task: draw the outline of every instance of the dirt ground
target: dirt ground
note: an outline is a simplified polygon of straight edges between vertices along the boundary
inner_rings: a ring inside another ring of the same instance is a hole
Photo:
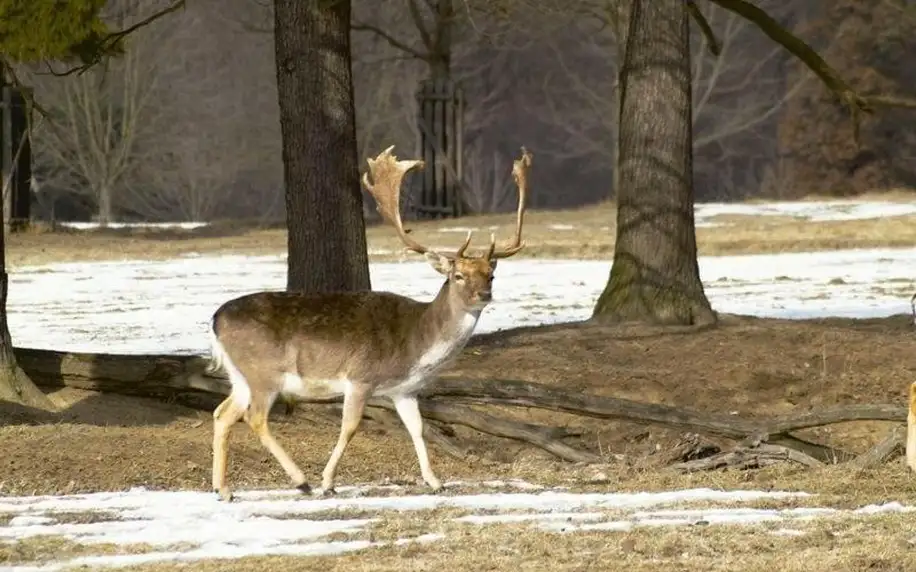
[[[782,414],[841,404],[864,403],[904,404],[908,387],[916,371],[916,352],[912,351],[914,331],[909,315],[870,320],[830,319],[800,321],[724,316],[716,329],[695,332],[642,326],[561,325],[495,332],[475,339],[446,375],[478,378],[538,381],[577,391],[751,417]],[[49,420],[13,405],[0,402],[0,491],[4,494],[58,493],[124,489],[134,487],[207,489],[212,422],[209,413],[153,400],[64,389],[55,396],[70,405],[57,419]],[[514,408],[500,412],[527,421],[582,429],[582,435],[567,440],[603,455],[622,487],[645,488],[645,471],[667,464],[665,453],[683,436],[680,432],[629,423],[589,420],[541,410]],[[519,476],[556,483],[570,476],[570,466],[528,446],[459,429],[457,440],[480,459],[476,461],[458,461],[433,448],[435,464],[443,479]],[[341,482],[395,480],[414,481],[419,476],[413,449],[405,431],[399,424],[366,420],[341,465]],[[278,406],[271,417],[274,433],[308,474],[317,480],[336,437],[339,413],[328,406],[301,404],[289,416]],[[285,487],[285,475],[246,427],[240,424],[234,429],[230,478],[237,487]],[[857,422],[804,431],[799,435],[855,452],[863,452],[899,423]]]
[[[910,316],[868,320],[832,319],[793,321],[724,316],[718,328],[702,331],[575,325],[523,329],[480,336],[447,374],[474,377],[533,380],[579,391],[748,416],[764,416],[848,403],[903,403],[916,367]],[[716,526],[717,532],[643,530],[614,535],[591,533],[558,536],[507,527],[451,536],[442,544],[384,549],[332,558],[281,559],[255,558],[234,562],[230,570],[398,570],[407,556],[422,570],[448,565],[457,570],[543,570],[548,554],[552,570],[587,570],[605,558],[626,561],[628,570],[653,570],[660,553],[671,570],[734,570],[725,563],[743,562],[742,570],[766,570],[775,554],[790,554],[785,570],[904,570],[916,565],[916,549],[902,549],[905,534],[916,535],[916,526],[889,518],[870,541],[853,536],[838,550],[836,540],[773,538],[765,542],[745,531]],[[211,424],[209,413],[153,400],[98,394],[67,389],[55,394],[70,407],[53,421],[9,404],[0,404],[0,494],[69,493],[144,487],[209,490]],[[841,507],[857,507],[870,502],[916,502],[916,482],[898,459],[877,469],[857,471],[837,466],[815,470],[786,464],[764,469],[681,475],[667,469],[667,454],[683,435],[663,428],[625,423],[588,421],[549,412],[515,409],[512,415],[526,420],[581,428],[582,436],[568,441],[601,453],[606,463],[592,467],[561,462],[529,447],[459,429],[456,438],[476,456],[468,460],[454,460],[433,444],[431,454],[436,471],[445,480],[519,477],[543,484],[607,491],[654,490],[697,486],[799,490],[821,493],[816,502]],[[417,482],[419,468],[404,428],[367,419],[342,461],[338,483]],[[322,405],[302,405],[288,416],[277,410],[271,419],[274,433],[316,485],[336,436],[339,414]],[[238,425],[232,438],[229,479],[236,488],[288,487],[284,473],[245,426]],[[805,432],[806,437],[856,452],[867,450],[900,423],[857,422]],[[195,565],[194,570],[226,570],[225,563]],[[469,542],[486,546],[490,552],[468,551]],[[822,566],[803,566],[815,554]],[[136,570],[172,570],[160,565]],[[684,561],[681,552],[691,552],[694,557]]]
[[[48,228],[38,224],[28,231],[12,234],[7,241],[7,264],[14,269],[21,266],[80,261],[152,259],[199,255],[280,255],[285,253],[287,236],[284,228],[242,223],[235,221],[192,230],[147,228],[83,231]],[[711,220],[721,226],[697,228],[699,254],[709,255],[795,252],[849,248],[906,247],[916,243],[916,216],[901,216],[862,220],[813,222],[803,218],[776,216],[719,215]],[[524,233],[526,248],[517,256],[535,258],[607,259],[613,255],[616,226],[616,208],[612,202],[582,208],[554,211],[531,211],[527,213]],[[456,248],[463,240],[468,229],[477,229],[474,245],[485,247],[490,232],[494,232],[499,240],[508,240],[514,231],[515,217],[513,213],[466,217],[458,220],[410,222],[414,237],[426,245]],[[402,256],[403,247],[387,225],[375,224],[367,228],[368,250],[372,261],[396,260]],[[912,200],[912,194],[886,193],[862,198],[885,201]]]

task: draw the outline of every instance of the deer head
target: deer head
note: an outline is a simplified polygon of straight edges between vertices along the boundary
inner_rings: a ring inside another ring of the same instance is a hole
[[[414,168],[424,168],[424,162],[420,160],[398,160],[393,153],[393,145],[373,159],[368,159],[369,171],[362,176],[362,182],[375,199],[379,213],[394,228],[407,250],[424,255],[433,268],[446,277],[450,296],[466,308],[479,310],[491,301],[493,275],[499,259],[516,255],[524,246],[521,237],[522,233],[527,191],[527,171],[531,163],[531,155],[523,146],[521,159],[514,160],[512,174],[518,189],[518,203],[515,236],[507,246],[497,247],[494,234],[490,235],[490,244],[485,252],[474,254],[467,251],[472,239],[473,231],[469,231],[466,238],[459,248],[453,252],[432,250],[413,239],[403,225],[400,214],[400,200],[401,186],[404,176]],[[368,179],[371,173],[372,182]]]

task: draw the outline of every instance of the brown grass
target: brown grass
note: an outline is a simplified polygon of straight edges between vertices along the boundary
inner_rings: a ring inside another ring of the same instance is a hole
[[[469,512],[454,507],[423,511],[334,511],[309,515],[309,519],[378,517],[379,521],[354,534],[337,533],[324,538],[320,542],[368,541],[388,544],[347,554],[323,557],[263,557],[226,561],[215,560],[188,564],[156,564],[124,568],[136,572],[237,570],[243,572],[259,570],[404,570],[405,559],[409,559],[411,570],[440,570],[444,568],[458,572],[485,570],[561,570],[605,569],[598,564],[607,562],[628,570],[676,569],[687,572],[744,570],[765,571],[778,559],[780,569],[796,571],[821,570],[910,570],[916,563],[916,514],[893,513],[871,516],[835,515],[811,521],[793,520],[745,525],[702,525],[670,527],[640,527],[627,531],[574,531],[562,533],[538,530],[535,523],[482,525],[452,520]],[[912,498],[916,490],[909,472],[897,464],[880,470],[857,474],[835,467],[815,472],[782,466],[749,473],[716,473],[657,480],[658,470],[632,481],[633,475],[609,469],[612,476],[623,480],[610,487],[586,487],[590,490],[663,490],[699,486],[729,489],[764,488],[817,490],[821,497],[738,503],[735,507],[781,509],[808,506],[856,508],[872,502]],[[151,551],[150,547],[85,546],[54,538],[45,537],[25,540],[0,549],[0,562],[16,563],[69,558],[91,554],[136,553]],[[392,547],[393,542],[428,534],[442,534],[445,539]],[[700,503],[684,503],[663,508],[698,508],[711,505]],[[780,528],[804,532],[799,537],[775,534]],[[627,517],[612,510],[600,510],[608,520]],[[582,473],[566,476],[582,479]]]
[[[687,572],[732,571],[770,572],[775,569],[798,572],[881,570],[909,571],[916,565],[916,547],[913,540],[916,517],[904,513],[864,517],[831,517],[805,522],[668,527],[639,527],[626,532],[584,531],[561,533],[542,531],[528,524],[475,525],[445,522],[449,515],[404,513],[371,532],[338,539],[388,542],[400,538],[415,538],[430,531],[444,534],[446,538],[427,543],[415,542],[400,546],[389,545],[336,556],[295,558],[289,557],[250,558],[231,561],[231,569],[241,572],[267,570],[287,571],[306,570],[390,571],[447,569],[457,572],[476,572],[482,570],[555,570],[564,571],[593,570],[675,570]],[[160,572],[189,569],[185,566],[159,564],[127,568],[133,572]],[[226,570],[226,562],[212,561],[194,564],[195,572]],[[776,534],[781,527],[804,532],[798,536]]]
[[[469,376],[538,380],[573,390],[750,416],[800,412],[810,408],[855,403],[903,403],[916,366],[909,316],[869,320],[832,319],[793,321],[727,317],[719,328],[699,332],[643,327],[562,326],[502,332],[481,336],[449,372]],[[411,570],[569,570],[602,569],[707,571],[784,569],[792,571],[913,570],[916,549],[906,542],[916,534],[916,516],[908,514],[790,524],[813,532],[797,538],[765,534],[766,527],[715,526],[565,534],[539,532],[526,525],[478,527],[448,522],[454,510],[386,515],[383,523],[351,538],[383,540],[440,531],[449,533],[443,542],[382,548],[328,558],[259,558],[185,565],[184,570],[403,570],[408,557]],[[122,490],[132,487],[208,490],[211,424],[210,414],[150,400],[62,389],[56,395],[68,409],[54,424],[8,404],[0,404],[0,494],[24,494]],[[569,442],[600,452],[607,463],[593,466],[569,465],[519,444],[458,429],[458,439],[478,457],[458,461],[431,447],[434,466],[444,480],[520,478],[549,486],[563,485],[577,491],[653,491],[686,488],[798,490],[819,494],[809,499],[750,503],[759,507],[816,506],[851,508],[882,502],[916,503],[916,480],[900,460],[863,472],[840,466],[813,470],[790,464],[755,470],[681,475],[666,469],[667,455],[683,435],[660,427],[579,419],[543,411],[515,409],[503,413],[533,422],[567,425],[583,433]],[[406,431],[367,420],[342,461],[339,482],[413,482],[418,478],[415,456]],[[336,437],[338,416],[322,407],[303,405],[291,416],[272,416],[272,431],[314,482]],[[234,428],[229,478],[236,488],[288,487],[284,473],[244,426]],[[881,439],[898,423],[858,422],[800,432],[800,436],[862,453]],[[151,572],[180,569],[176,564],[136,568]],[[34,556],[22,543],[6,549]],[[96,518],[77,513],[67,516],[78,522]],[[424,493],[423,487],[410,486],[409,493]]]
[[[259,255],[282,255],[286,249],[286,232],[281,228],[266,229],[243,225],[220,223],[212,227],[190,231],[145,229],[98,231],[50,231],[42,227],[10,236],[7,256],[12,267],[67,261],[154,259],[208,254]],[[794,252],[843,248],[912,246],[916,240],[916,216],[850,221],[814,222],[788,217],[744,216],[719,216],[713,221],[728,224],[720,227],[702,227],[697,230],[699,250],[704,255]],[[538,258],[560,258],[607,259],[613,255],[616,211],[612,202],[583,208],[553,211],[529,211],[525,231],[527,247],[520,256]],[[506,240],[514,230],[514,214],[507,213],[449,220],[410,223],[416,238],[426,244],[453,248],[461,242],[465,232],[439,232],[451,228],[476,228],[477,244],[483,244],[491,231],[500,239]],[[396,260],[402,256],[402,246],[386,225],[372,225],[366,230],[371,260]],[[873,198],[877,200],[904,200],[904,195],[884,194]]]
[[[101,544],[83,544],[55,536],[36,536],[9,543],[0,543],[0,565],[20,565],[62,560],[67,560],[84,556],[120,554],[137,554],[149,552],[154,549],[147,544],[129,545]]]

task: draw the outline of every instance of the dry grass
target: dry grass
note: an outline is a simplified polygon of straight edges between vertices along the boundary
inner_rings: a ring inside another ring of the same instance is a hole
[[[779,569],[797,572],[881,570],[912,570],[916,563],[916,513],[891,513],[869,516],[836,515],[810,521],[794,520],[743,525],[701,525],[670,527],[640,527],[627,531],[573,531],[562,533],[539,530],[534,523],[480,525],[452,520],[469,512],[452,507],[422,511],[331,511],[308,516],[312,519],[335,518],[379,518],[364,530],[353,534],[335,533],[320,542],[366,541],[387,544],[346,554],[305,557],[255,557],[227,561],[213,560],[195,563],[142,565],[123,569],[135,572],[160,572],[186,570],[201,572],[232,570],[242,572],[315,570],[378,571],[403,571],[407,561],[411,570],[443,570],[470,572],[481,570],[676,570],[685,572],[734,571],[771,572],[775,563]],[[789,466],[772,467],[761,471],[677,475],[664,471],[638,472],[612,467],[601,468],[613,482],[609,485],[585,485],[585,475],[598,469],[580,467],[565,471],[564,480],[577,479],[580,485],[591,491],[665,490],[701,486],[725,489],[762,489],[818,491],[819,497],[738,503],[735,507],[781,509],[816,506],[853,509],[873,502],[910,501],[916,496],[916,486],[909,472],[897,462],[878,471],[858,472],[836,467],[813,471]],[[55,538],[35,538],[0,548],[0,562],[15,563],[70,558],[87,554],[139,553],[149,551],[149,547],[84,546]],[[394,546],[394,542],[430,534],[444,535],[438,540]],[[539,476],[532,467],[518,471],[519,476],[544,477],[544,465]],[[665,508],[697,508],[709,504],[683,503]],[[601,510],[609,521],[619,516],[615,510]],[[804,534],[790,535],[777,532],[786,529]]]
[[[85,556],[123,554],[139,554],[153,551],[153,547],[145,544],[129,545],[103,544],[94,544],[88,545],[74,542],[59,536],[36,536],[9,543],[0,543],[0,565],[20,565],[71,559]]]
[[[41,227],[9,237],[8,260],[11,267],[69,261],[157,259],[198,254],[279,255],[286,251],[286,231],[280,228],[265,229],[237,224],[217,224],[210,228],[185,231],[146,229],[99,231],[50,231]],[[712,220],[725,226],[698,228],[699,253],[708,255],[794,252],[843,248],[912,246],[916,241],[916,215],[852,221],[814,222],[788,217],[723,215]],[[616,211],[612,202],[583,208],[553,211],[530,211],[527,216],[525,232],[527,247],[521,256],[537,258],[559,258],[606,259],[613,255]],[[424,243],[453,248],[459,244],[468,228],[478,229],[476,244],[483,243],[491,231],[500,239],[506,240],[514,230],[514,214],[506,213],[440,221],[428,221],[411,223],[416,238]],[[366,230],[371,258],[378,261],[398,259],[403,247],[386,225],[373,225]],[[892,194],[875,195],[874,200],[912,200],[912,195]]]
[[[644,326],[565,326],[498,332],[477,339],[447,373],[469,377],[533,380],[579,391],[716,412],[738,411],[742,416],[773,415],[853,403],[903,403],[916,366],[909,315],[870,320],[828,319],[797,321],[725,317],[718,328],[693,332]],[[801,572],[916,569],[916,514],[899,514],[790,523],[809,532],[796,538],[769,534],[772,525],[642,528],[627,532],[548,533],[523,525],[482,526],[450,522],[456,511],[385,513],[383,522],[359,534],[335,536],[335,540],[390,540],[438,532],[447,534],[442,541],[376,548],[334,557],[264,558],[136,567],[132,571],[275,571],[451,570],[633,570]],[[133,487],[208,490],[212,419],[209,413],[151,400],[66,389],[56,394],[66,411],[53,421],[9,404],[0,404],[0,494],[68,493]],[[819,494],[811,499],[750,502],[753,507],[822,506],[848,508],[893,501],[916,505],[916,480],[899,460],[865,472],[841,466],[812,469],[787,464],[754,471],[730,471],[682,475],[666,469],[666,456],[683,435],[678,431],[621,422],[574,419],[551,412],[514,408],[511,415],[527,421],[580,428],[583,435],[569,443],[597,451],[608,463],[583,467],[559,462],[527,447],[459,429],[457,438],[477,456],[467,461],[450,458],[433,445],[430,452],[437,471],[444,480],[521,479],[593,492],[659,491],[686,488],[793,490]],[[367,420],[342,460],[340,483],[412,481],[417,477],[416,457],[405,430]],[[291,416],[273,415],[272,432],[313,481],[317,478],[338,433],[339,414],[305,404]],[[234,429],[229,479],[238,489],[288,487],[287,477],[246,427]],[[67,558],[103,550],[146,551],[146,547],[86,547],[46,537],[0,546],[0,563]],[[865,451],[901,423],[857,422],[799,432],[800,437],[858,452]],[[98,515],[70,513],[67,522],[94,522]],[[337,516],[378,516],[353,511]],[[9,519],[0,513],[0,527]],[[405,492],[423,493],[419,486]]]
[[[626,531],[577,531],[561,533],[540,530],[530,523],[481,525],[454,522],[455,510],[397,513],[366,532],[335,537],[334,541],[370,540],[388,545],[335,556],[247,558],[231,561],[231,569],[241,572],[266,570],[289,571],[303,570],[402,571],[408,561],[410,570],[449,570],[453,572],[475,572],[483,570],[550,570],[565,571],[592,570],[676,570],[686,572],[730,571],[770,572],[775,569],[796,572],[883,570],[912,570],[916,563],[916,515],[899,513],[865,517],[855,516],[827,517],[807,522],[798,520],[747,525],[724,525],[665,527],[641,527]],[[186,566],[156,564],[129,568],[133,572],[161,572],[190,569]],[[396,546],[390,544],[397,539],[414,539],[428,533],[445,535],[442,539]],[[207,561],[189,567],[196,572],[226,570],[227,562]],[[803,533],[795,535],[780,532],[786,529]]]

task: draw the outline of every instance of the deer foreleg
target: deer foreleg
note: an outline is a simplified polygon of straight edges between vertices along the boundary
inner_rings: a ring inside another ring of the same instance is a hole
[[[324,494],[334,493],[334,481],[336,476],[337,468],[346,448],[360,425],[369,394],[368,389],[357,387],[350,383],[345,391],[342,412],[341,428],[338,440],[323,472],[322,488]]]
[[[423,479],[433,490],[441,490],[441,483],[434,473],[429,462],[428,454],[423,435],[423,421],[416,396],[398,397],[393,399],[394,405],[411,438],[415,449]]]

